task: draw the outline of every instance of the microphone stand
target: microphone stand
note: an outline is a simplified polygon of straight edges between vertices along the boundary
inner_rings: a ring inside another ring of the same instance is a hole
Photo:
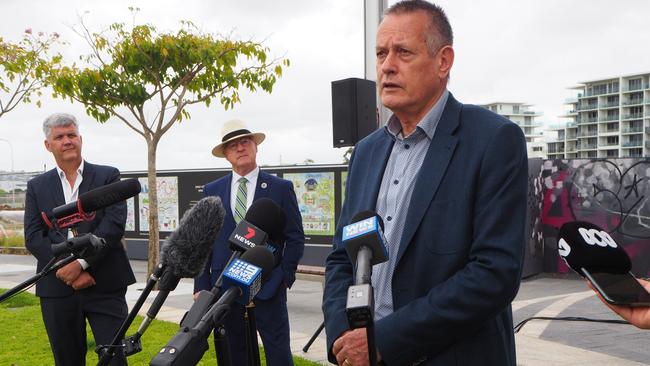
[[[244,320],[246,332],[246,342],[248,354],[248,366],[261,366],[259,347],[257,336],[257,332],[255,316],[254,311],[255,306],[252,301],[245,307]]]
[[[17,293],[25,289],[50,273],[59,269],[72,262],[78,258],[75,254],[71,254],[65,258],[60,260],[52,265],[45,268],[40,272],[29,278],[18,285],[7,291],[0,296],[0,302],[4,301]]]
[[[98,345],[95,350],[99,357],[99,361],[97,366],[104,366],[108,365],[114,356],[117,348],[122,346],[125,350],[125,356],[131,355],[141,351],[142,347],[140,342],[141,334],[137,334],[122,342],[123,337],[137,315],[151,291],[160,278],[166,267],[160,263],[150,277],[143,291],[140,296],[115,335],[110,345]]]

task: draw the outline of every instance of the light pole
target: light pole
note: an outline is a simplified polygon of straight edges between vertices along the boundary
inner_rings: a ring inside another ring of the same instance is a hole
[[[2,141],[6,142],[9,146],[10,150],[11,168],[12,189],[12,208],[15,208],[15,185],[13,173],[14,173],[14,166],[13,151],[13,147],[10,141],[6,139],[0,137],[0,141]]]

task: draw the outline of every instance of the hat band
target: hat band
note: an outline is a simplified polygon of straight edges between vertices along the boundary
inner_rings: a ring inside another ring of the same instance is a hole
[[[235,131],[234,131],[227,134],[223,136],[222,141],[223,142],[227,141],[239,135],[250,134],[252,133],[249,130],[245,129],[240,129]]]

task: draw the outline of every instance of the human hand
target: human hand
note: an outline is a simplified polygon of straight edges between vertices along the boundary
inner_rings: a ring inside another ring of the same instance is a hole
[[[345,366],[369,366],[369,361],[368,346],[366,328],[357,328],[359,329],[349,330],[343,333],[334,343],[332,347],[332,350],[337,360],[338,365]],[[382,359],[377,351],[377,362]]]
[[[79,290],[87,288],[91,286],[95,285],[95,281],[93,277],[88,272],[84,271],[83,271],[76,280],[72,282],[71,286],[76,290]]]
[[[608,303],[592,285],[589,281],[588,286],[595,291],[600,300],[613,311],[631,324],[642,329],[650,329],[650,307],[644,306],[638,307],[615,305]],[[648,291],[650,292],[650,282],[641,279],[637,279],[640,284]]]
[[[68,285],[70,285],[79,277],[82,272],[82,268],[80,263],[76,259],[68,264],[56,271],[56,277]]]
[[[195,301],[199,298],[200,292],[201,291],[198,291],[194,293],[193,296],[193,300]]]

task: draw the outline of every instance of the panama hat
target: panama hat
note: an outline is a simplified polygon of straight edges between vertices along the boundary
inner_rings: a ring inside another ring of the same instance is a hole
[[[262,143],[265,138],[265,134],[261,133],[253,133],[248,129],[243,121],[236,119],[225,122],[222,128],[221,135],[222,137],[221,142],[212,149],[212,154],[217,157],[225,158],[224,149],[226,144],[236,139],[244,137],[250,137],[258,145]]]

